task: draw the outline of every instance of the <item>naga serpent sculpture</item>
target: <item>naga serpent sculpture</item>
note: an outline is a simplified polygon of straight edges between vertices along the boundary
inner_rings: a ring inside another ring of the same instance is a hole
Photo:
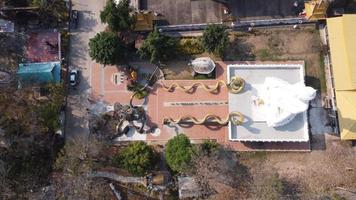
[[[227,118],[225,119],[221,119],[220,117],[213,114],[208,114],[201,119],[197,120],[194,116],[188,115],[183,116],[177,119],[173,119],[168,117],[165,117],[163,120],[163,124],[168,124],[173,123],[177,124],[188,123],[192,123],[198,125],[204,124],[207,123],[216,123],[220,125],[226,125],[230,122],[234,125],[241,125],[244,121],[244,116],[239,112],[231,112]]]
[[[196,82],[189,86],[184,86],[180,85],[177,83],[173,83],[168,86],[163,83],[162,84],[163,87],[166,91],[173,92],[175,88],[178,88],[184,91],[185,92],[191,92],[194,88],[201,87],[206,91],[212,93],[217,91],[220,87],[225,86],[227,87],[230,93],[236,94],[242,91],[244,87],[245,83],[245,82],[241,77],[235,76],[233,77],[232,77],[229,83],[225,83],[225,81],[221,80],[220,80],[213,86],[209,86],[202,82]]]

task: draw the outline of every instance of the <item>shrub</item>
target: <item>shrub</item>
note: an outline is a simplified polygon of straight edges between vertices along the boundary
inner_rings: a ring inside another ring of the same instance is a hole
[[[202,45],[200,40],[198,39],[193,38],[189,39],[181,39],[179,42],[179,51],[182,53],[186,55],[191,55],[204,53],[204,49]]]
[[[135,98],[140,99],[142,99],[148,95],[150,93],[147,90],[147,89],[142,90],[143,86],[143,85],[140,84],[136,82],[132,84],[128,84],[127,86],[127,90],[132,91],[134,93],[136,93]]]
[[[190,162],[192,154],[192,146],[188,137],[183,134],[180,134],[169,140],[166,146],[166,157],[167,163],[173,171],[178,172],[183,172],[188,163]]]
[[[207,140],[203,140],[205,141],[201,144],[201,148],[203,151],[204,152],[208,154],[209,154],[214,151],[217,150],[220,145],[215,141]]]
[[[202,40],[202,45],[206,51],[210,53],[214,53],[215,55],[222,56],[225,49],[229,41],[228,34],[227,30],[226,32],[227,27],[223,25],[211,24],[205,28],[205,29],[203,33]]]
[[[139,90],[141,91],[136,91],[136,93],[135,98],[139,99],[143,99],[144,98],[149,94],[147,90]]]
[[[137,141],[130,144],[120,153],[118,154],[114,160],[114,163],[121,166],[122,167],[127,170],[131,173],[135,175],[141,176],[148,172],[151,168],[152,169],[155,163],[155,156],[154,152],[150,146],[149,146],[145,143],[141,141]]]

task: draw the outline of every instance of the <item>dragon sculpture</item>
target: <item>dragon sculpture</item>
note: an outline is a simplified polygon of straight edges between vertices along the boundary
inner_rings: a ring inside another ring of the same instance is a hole
[[[192,92],[194,88],[201,87],[206,91],[212,93],[217,92],[220,87],[227,87],[227,88],[231,93],[236,94],[242,91],[244,87],[245,83],[245,82],[242,78],[235,76],[236,77],[232,77],[231,81],[227,84],[224,80],[220,80],[213,86],[209,86],[202,82],[196,82],[189,86],[183,86],[177,83],[173,83],[169,85],[168,86],[163,83],[162,84],[163,88],[167,91],[172,92],[177,88],[180,89],[185,92]]]

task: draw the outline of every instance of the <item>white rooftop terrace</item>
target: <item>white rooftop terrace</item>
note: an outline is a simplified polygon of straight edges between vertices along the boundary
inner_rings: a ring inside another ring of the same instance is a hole
[[[304,84],[304,64],[290,64],[240,64],[228,65],[228,83],[233,76],[239,76],[245,80],[245,88],[241,93],[235,94],[229,93],[229,112],[238,111],[242,113],[245,117],[245,121],[242,125],[236,126],[229,123],[229,139],[233,141],[260,142],[305,142],[309,141],[308,127],[307,112],[299,113],[293,120],[287,124],[279,127],[268,127],[265,118],[262,107],[255,106],[252,98],[258,96],[266,77],[273,77],[281,79],[291,84],[301,82]]]

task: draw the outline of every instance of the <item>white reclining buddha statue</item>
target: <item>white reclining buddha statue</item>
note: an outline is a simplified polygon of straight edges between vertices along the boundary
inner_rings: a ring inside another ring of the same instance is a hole
[[[308,109],[309,101],[315,98],[316,94],[316,90],[311,87],[305,86],[303,82],[291,84],[283,80],[277,78],[267,77],[259,94],[259,99],[262,103],[266,122],[269,127],[277,127],[282,126],[292,121],[297,114],[304,112]]]

